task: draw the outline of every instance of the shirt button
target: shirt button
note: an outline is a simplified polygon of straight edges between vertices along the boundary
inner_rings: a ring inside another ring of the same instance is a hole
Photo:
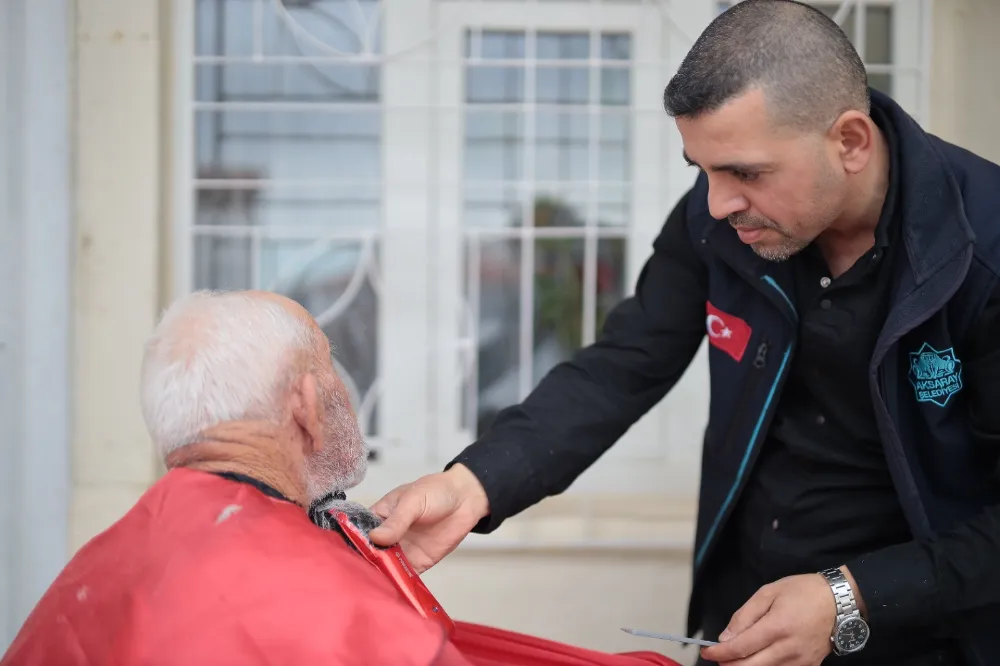
[[[772,523],[772,530],[777,530],[779,526],[779,521],[778,519],[774,519]]]
[[[828,310],[831,308],[832,304],[830,300],[828,299],[823,299],[820,303],[820,307],[824,310]]]
[[[825,416],[821,414],[816,417],[816,422],[819,426],[825,424]]]
[[[825,288],[829,287],[831,283],[831,279],[828,277],[823,277],[820,279],[820,283],[821,287],[825,289]]]

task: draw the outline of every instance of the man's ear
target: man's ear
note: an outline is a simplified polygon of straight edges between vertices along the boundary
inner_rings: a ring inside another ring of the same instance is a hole
[[[299,376],[292,388],[292,417],[304,436],[304,454],[308,455],[322,448],[324,434],[317,380],[313,374],[307,372]]]
[[[836,144],[840,159],[847,173],[856,174],[863,170],[875,150],[877,129],[874,125],[869,116],[859,111],[852,110],[844,113],[837,119],[830,129],[831,137]]]

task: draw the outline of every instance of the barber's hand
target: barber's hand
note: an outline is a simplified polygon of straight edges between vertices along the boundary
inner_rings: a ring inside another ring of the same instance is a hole
[[[428,475],[393,490],[370,508],[385,521],[369,533],[370,538],[376,545],[389,546],[399,543],[414,568],[420,573],[431,567],[456,548],[478,522],[489,513],[488,499],[482,486],[470,470],[458,463],[445,472]]]
[[[703,658],[727,666],[818,666],[833,648],[830,639],[836,620],[836,604],[828,582],[820,573],[787,577],[763,587],[739,610],[734,614],[726,630],[721,633],[719,645],[701,649]]]

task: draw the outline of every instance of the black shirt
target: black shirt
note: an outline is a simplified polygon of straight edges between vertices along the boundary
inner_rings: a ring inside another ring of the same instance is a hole
[[[788,576],[839,566],[859,555],[913,539],[890,476],[873,410],[868,367],[889,306],[895,253],[901,251],[899,210],[898,145],[893,127],[875,108],[872,117],[886,137],[890,150],[889,184],[873,247],[842,275],[833,278],[818,247],[811,245],[790,260],[795,277],[795,303],[800,327],[798,345],[772,426],[730,524],[729,549],[736,561],[726,563],[728,583],[717,589],[708,603],[716,624],[740,607],[761,585]],[[860,654],[838,659],[837,664],[872,662],[886,664],[885,657],[924,652],[942,646],[933,636],[924,635],[920,644],[911,635],[873,630],[869,644]]]

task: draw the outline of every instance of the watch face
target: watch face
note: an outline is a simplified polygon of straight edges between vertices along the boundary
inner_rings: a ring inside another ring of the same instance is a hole
[[[859,617],[850,617],[845,620],[838,626],[835,637],[835,642],[838,649],[843,652],[848,653],[857,651],[863,648],[867,641],[869,636],[869,628],[865,621]]]

